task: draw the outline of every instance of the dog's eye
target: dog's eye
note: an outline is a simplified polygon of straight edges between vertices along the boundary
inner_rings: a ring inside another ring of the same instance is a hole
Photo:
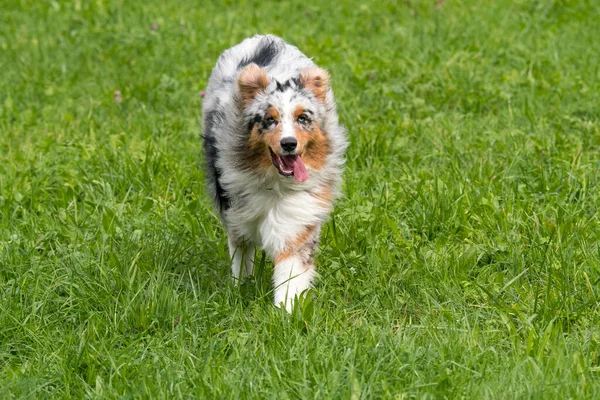
[[[301,123],[305,123],[309,122],[309,121],[308,117],[304,114],[301,114],[297,119],[298,122]]]
[[[265,121],[269,126],[275,124],[276,122],[275,118],[269,115],[267,117],[266,115]]]

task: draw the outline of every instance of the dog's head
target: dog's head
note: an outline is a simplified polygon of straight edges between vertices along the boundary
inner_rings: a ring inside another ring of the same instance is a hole
[[[299,183],[305,182],[309,177],[309,172],[321,170],[331,149],[327,134],[323,130],[329,84],[329,77],[326,71],[316,67],[301,69],[298,75],[284,82],[279,82],[268,78],[265,70],[254,64],[250,64],[240,73],[237,83],[239,91],[239,101],[247,131],[247,139],[241,149],[244,166],[268,173],[269,169],[275,168],[281,176],[292,177]]]

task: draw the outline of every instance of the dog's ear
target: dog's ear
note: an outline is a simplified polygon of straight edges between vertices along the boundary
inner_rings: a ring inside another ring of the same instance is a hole
[[[253,101],[257,94],[265,90],[268,83],[266,72],[254,63],[247,66],[241,73],[238,79],[238,83],[242,104],[244,108],[248,106]]]
[[[329,88],[329,74],[324,70],[320,68],[316,67],[311,67],[300,70],[300,80],[303,86],[311,91],[320,102],[324,103],[326,99],[326,95]]]

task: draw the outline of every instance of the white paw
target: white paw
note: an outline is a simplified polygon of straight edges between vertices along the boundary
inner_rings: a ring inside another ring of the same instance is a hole
[[[293,309],[294,303],[297,298],[304,297],[309,289],[312,287],[312,283],[316,273],[314,267],[309,268],[303,272],[297,272],[293,270],[293,268],[286,269],[280,267],[285,267],[284,263],[282,263],[278,265],[277,264],[274,276],[274,284],[275,288],[274,297],[274,304],[278,307],[284,306],[285,309],[290,313]]]

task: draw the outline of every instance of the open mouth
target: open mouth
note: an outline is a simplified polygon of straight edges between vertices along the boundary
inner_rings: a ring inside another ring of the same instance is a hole
[[[301,157],[297,155],[288,155],[278,156],[269,148],[273,164],[277,169],[280,175],[285,176],[294,176],[295,180],[300,183],[305,182],[309,177],[304,163]]]

